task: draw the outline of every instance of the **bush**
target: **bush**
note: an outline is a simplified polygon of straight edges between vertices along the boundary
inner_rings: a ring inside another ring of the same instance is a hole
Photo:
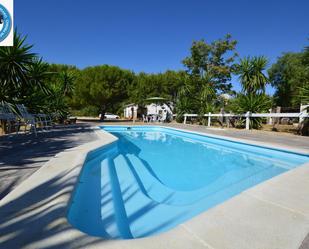
[[[249,112],[254,113],[260,113],[267,112],[268,110],[271,106],[271,101],[270,97],[264,94],[250,94],[246,95],[242,94],[238,94],[236,98],[233,102],[231,107],[234,112],[238,114],[244,114],[249,111]],[[253,128],[257,129],[261,127],[263,119],[261,118],[250,118],[250,127]]]
[[[176,118],[176,122],[179,123],[183,123],[184,119],[184,117],[182,113],[177,113]]]
[[[98,117],[98,116],[100,112],[98,107],[92,106],[87,106],[82,109],[78,110],[72,110],[72,114],[76,116],[85,116],[94,117]]]

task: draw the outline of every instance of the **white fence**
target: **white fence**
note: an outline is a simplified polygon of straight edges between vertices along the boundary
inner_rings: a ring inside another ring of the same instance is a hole
[[[298,113],[252,113],[248,112],[244,114],[233,114],[223,113],[215,114],[209,113],[202,116],[207,117],[208,117],[208,119],[207,126],[210,127],[211,125],[211,118],[214,117],[219,117],[223,119],[223,118],[228,117],[242,117],[246,118],[246,124],[245,126],[247,130],[250,129],[250,118],[258,117],[262,117],[267,118],[269,119],[268,123],[271,124],[273,123],[273,118],[299,118],[299,122],[302,122],[303,119],[309,117],[309,113],[305,111]],[[186,124],[188,116],[189,117],[200,117],[200,115],[196,114],[184,114],[184,124]]]

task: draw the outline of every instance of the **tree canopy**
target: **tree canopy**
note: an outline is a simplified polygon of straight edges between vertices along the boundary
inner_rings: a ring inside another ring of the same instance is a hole
[[[267,110],[271,105],[271,98],[265,94],[265,87],[269,82],[276,90],[274,97],[276,105],[285,106],[297,106],[301,103],[309,103],[309,47],[298,53],[285,53],[271,67],[268,71],[269,78],[265,75],[268,60],[263,56],[258,56],[239,58],[236,49],[237,41],[227,34],[224,38],[209,42],[203,40],[193,41],[189,55],[182,60],[185,70],[176,71],[170,70],[159,73],[137,73],[114,66],[108,65],[95,66],[79,69],[73,65],[51,64],[47,63],[34,52],[32,45],[27,44],[26,38],[15,32],[13,47],[0,47],[0,102],[22,103],[29,107],[36,112],[50,112],[65,116],[70,112],[85,115],[96,115],[110,112],[121,113],[124,105],[130,103],[145,105],[148,97],[162,97],[174,103],[176,108],[175,112],[180,116],[186,113],[193,113],[202,114],[219,111],[223,106],[235,112],[243,112],[247,111],[258,112]],[[242,92],[235,95],[232,90],[231,79],[233,74],[239,76],[239,81],[242,86]],[[230,101],[231,105],[226,106],[221,97],[224,92],[236,97],[232,100],[224,100],[224,102]]]
[[[187,112],[203,114],[218,109],[219,102],[217,96],[222,93],[231,92],[232,85],[230,81],[234,66],[234,62],[237,56],[235,49],[237,44],[236,40],[232,40],[231,35],[226,35],[223,39],[219,39],[210,43],[208,43],[203,40],[193,42],[190,51],[190,55],[183,60],[183,63],[186,68],[187,75],[184,77],[183,82],[178,91],[176,104],[177,114],[180,115]]]
[[[210,83],[216,91],[228,92],[227,91],[231,90],[232,86],[230,82],[231,78],[231,74],[233,69],[233,63],[238,55],[235,50],[237,41],[232,39],[231,35],[227,34],[223,39],[219,39],[210,43],[208,43],[203,40],[198,41],[194,41],[190,50],[190,56],[186,57],[183,61],[183,63],[187,69],[187,71],[194,81],[202,82],[206,80],[209,85]]]
[[[175,102],[179,88],[183,85],[186,75],[185,71],[170,71],[170,70],[163,73],[156,74],[152,74],[140,73],[134,76],[134,80],[128,89],[129,97],[128,101],[139,104],[146,104],[145,100],[150,97],[158,96],[166,98],[168,100]]]
[[[274,95],[275,103],[280,106],[287,107],[297,107],[301,102],[305,102],[306,98],[307,97],[303,96],[305,89],[309,89],[309,50],[307,46],[303,52],[295,53],[286,53],[279,57],[276,63],[274,63],[268,71],[270,82],[272,86],[277,90]]]
[[[134,79],[134,75],[131,71],[120,69],[119,67],[106,65],[90,67],[84,69],[80,71],[79,75],[76,80],[75,93],[74,97],[75,107],[81,108],[88,105],[97,108],[98,113],[104,114],[107,111],[117,111],[121,107],[123,103],[128,97],[128,93],[127,89]]]

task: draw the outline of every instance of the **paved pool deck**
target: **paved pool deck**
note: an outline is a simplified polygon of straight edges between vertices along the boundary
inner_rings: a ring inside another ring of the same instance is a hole
[[[305,238],[309,231],[309,164],[307,164],[264,182],[211,209],[170,231],[160,235],[142,239],[132,240],[113,241],[89,236],[73,228],[66,220],[66,213],[69,200],[85,158],[88,152],[115,141],[115,137],[105,132],[96,131],[91,128],[97,124],[85,125],[81,127],[77,126],[72,130],[78,129],[85,130],[64,136],[56,146],[44,146],[49,142],[58,141],[60,136],[50,136],[46,133],[39,134],[39,139],[32,145],[32,138],[28,137],[29,143],[23,143],[23,137],[0,138],[1,172],[7,171],[6,167],[24,166],[30,169],[26,179],[17,186],[0,201],[0,248],[40,248],[44,249],[69,248],[176,248],[243,249],[247,248],[266,249],[302,249],[309,248],[309,237]],[[248,139],[257,143],[296,149],[309,152],[309,139],[305,137],[295,137],[291,135],[279,134],[275,135],[263,132],[208,129],[204,127],[176,124],[170,124],[169,126],[205,133],[212,135],[227,136],[234,139]],[[6,177],[0,176],[1,183]],[[24,144],[20,148],[16,143]],[[16,175],[24,170],[16,171]]]
[[[166,126],[194,131],[199,132],[216,135],[229,137],[234,138],[247,140],[259,142],[263,142],[272,144],[277,145],[282,145],[289,148],[294,149],[299,149],[304,150],[309,152],[309,137],[295,135],[293,134],[277,132],[265,131],[255,130],[233,129],[225,129],[213,127],[208,127],[196,125],[186,125],[173,123],[171,124],[166,124]]]
[[[11,191],[19,184],[26,179],[48,161],[58,153],[64,150],[75,147],[88,142],[93,141],[97,138],[91,127],[93,125],[85,124],[76,124],[78,125],[62,126],[42,132],[39,132],[37,137],[30,133],[16,135],[16,134],[0,136],[0,200]]]

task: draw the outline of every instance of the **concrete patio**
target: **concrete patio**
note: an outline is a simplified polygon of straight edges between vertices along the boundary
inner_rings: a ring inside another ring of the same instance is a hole
[[[55,129],[49,130],[50,131],[39,132],[37,137],[30,133],[25,134],[0,136],[0,179],[1,183],[0,188],[0,200],[16,186],[32,174],[54,156],[58,153],[66,149],[72,148],[91,141],[95,141],[96,137],[91,128],[91,125],[85,124],[80,124],[78,125],[74,125],[62,127],[60,126]]]
[[[88,152],[116,140],[110,134],[92,130],[96,123],[61,128],[39,134],[37,138],[31,135],[10,136],[0,137],[0,177],[1,183],[0,194],[3,198],[0,202],[0,248],[46,248],[50,249],[59,248],[223,248],[239,249],[244,248],[269,249],[273,248],[300,249],[309,248],[309,238],[305,236],[309,231],[309,168],[308,164],[274,178],[246,191],[224,203],[219,205],[166,233],[157,236],[141,239],[126,241],[106,241],[100,238],[90,237],[73,228],[66,220],[65,216],[69,200],[84,160]],[[224,136],[239,140],[247,139],[259,144],[297,150],[309,154],[309,138],[283,134],[275,134],[267,132],[234,130],[208,129],[204,127],[176,124],[170,124],[174,127],[204,133],[215,136]]]

